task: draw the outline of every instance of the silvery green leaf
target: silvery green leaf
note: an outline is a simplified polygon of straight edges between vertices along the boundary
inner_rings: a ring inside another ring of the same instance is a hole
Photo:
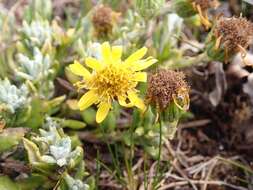
[[[32,5],[31,7],[35,13],[35,14],[39,14],[39,16],[44,17],[42,18],[49,19],[51,17],[52,13],[52,1],[50,0],[34,0]]]
[[[30,101],[28,97],[28,90],[26,86],[25,85],[21,85],[20,89],[16,86],[11,84],[9,80],[7,78],[3,80],[0,80],[0,104],[5,104],[8,109],[9,109],[11,113],[13,113],[18,109],[23,107],[27,105],[29,102]]]
[[[67,158],[68,158],[71,151],[71,141],[70,137],[66,137],[64,138],[63,138],[58,141],[53,145],[51,145],[49,149],[50,149],[50,153],[56,160],[57,164],[61,167],[67,164]]]
[[[32,59],[21,53],[17,54],[17,58],[20,66],[17,71],[16,74],[21,77],[25,79],[30,80],[35,82],[43,80],[46,80],[52,70],[50,67],[51,67],[51,61],[48,54],[44,56],[40,50],[36,47],[35,47],[33,51],[33,57]]]
[[[159,13],[159,11],[164,5],[165,1],[163,0],[135,0],[135,5],[139,14],[146,19],[150,19]]]
[[[50,145],[51,144],[60,140],[61,138],[58,132],[56,127],[55,126],[51,126],[53,127],[50,127],[48,131],[41,129],[39,129],[41,136],[36,138],[39,140],[45,142]]]
[[[183,21],[183,19],[176,14],[175,13],[172,13],[167,15],[168,17],[168,31],[170,35],[176,34],[177,35],[181,32]]]
[[[94,42],[95,43],[89,42],[87,50],[87,54],[89,57],[93,57],[99,60],[102,58],[101,45],[100,43]]]
[[[28,45],[33,46],[37,46],[41,47],[46,41],[47,40],[51,41],[52,35],[52,31],[51,26],[50,26],[48,21],[38,20],[34,20],[36,21],[32,21],[30,25],[25,21],[23,23],[23,27],[21,30],[21,32],[23,32],[28,40]],[[29,42],[30,40],[30,44]]]
[[[179,36],[183,26],[183,19],[176,14],[174,13],[172,13],[167,15],[167,25],[166,32],[162,33],[163,34],[161,46],[160,48],[162,48],[167,45],[166,44],[162,42],[166,42],[170,41],[170,43],[174,46],[176,45],[178,40],[175,38]]]
[[[51,130],[51,128],[56,128],[54,129],[60,128],[60,123],[59,123],[52,118],[50,117],[46,117],[46,120],[43,126],[43,128],[47,130]]]
[[[50,164],[55,164],[56,162],[56,160],[51,156],[45,155],[44,154],[41,158],[42,161]]]
[[[242,0],[244,1],[252,5],[253,5],[253,0]]]
[[[69,190],[87,190],[89,189],[89,185],[88,185],[84,183],[80,180],[72,178],[70,175],[66,174],[64,177],[65,180],[68,186]]]
[[[38,137],[41,139],[46,142],[51,144],[51,143],[56,141],[57,137],[56,139],[57,133],[56,135],[56,130],[54,127],[54,130],[46,131],[42,129],[39,129],[41,136],[42,137]]]
[[[76,148],[76,149],[70,153],[68,158],[69,162],[68,165],[71,169],[72,168],[76,166],[76,164],[80,163],[80,162],[83,158],[83,149],[79,146],[77,147]]]

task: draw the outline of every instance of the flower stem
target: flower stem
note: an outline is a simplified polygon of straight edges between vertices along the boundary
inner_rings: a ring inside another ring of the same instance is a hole
[[[159,174],[160,170],[161,155],[162,149],[162,120],[160,116],[158,120],[159,124],[159,146],[158,155],[157,166],[156,173],[153,185],[154,188],[152,189],[157,189],[156,186],[159,181],[158,177],[160,177],[160,172]]]
[[[189,67],[197,65],[206,65],[210,60],[207,54],[206,53],[207,52],[202,53],[194,57],[189,57],[183,60],[184,61],[176,62],[167,66],[170,69],[176,69]]]
[[[148,178],[147,173],[147,162],[146,164],[147,160],[147,156],[145,152],[144,153],[144,189],[147,190],[148,188],[148,183],[147,176]]]

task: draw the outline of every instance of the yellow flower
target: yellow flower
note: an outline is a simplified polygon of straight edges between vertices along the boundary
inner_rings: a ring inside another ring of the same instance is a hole
[[[96,116],[96,121],[99,123],[103,121],[107,115],[111,108],[111,105],[114,100],[117,100],[121,106],[127,107],[131,107],[135,106],[142,110],[145,110],[145,106],[143,100],[137,96],[138,91],[136,88],[138,82],[146,82],[147,78],[147,73],[142,71],[156,62],[157,60],[150,57],[142,59],[147,51],[146,47],[141,48],[131,55],[124,61],[121,60],[122,52],[122,46],[114,46],[110,47],[109,43],[107,41],[101,45],[101,52],[102,56],[101,60],[96,59],[91,57],[86,58],[85,63],[92,71],[87,70],[84,66],[77,61],[70,65],[70,70],[75,74],[82,77],[82,80],[74,84],[80,89],[87,89],[88,91],[81,98],[78,103],[79,110],[83,110],[94,104],[98,104],[98,108]]]

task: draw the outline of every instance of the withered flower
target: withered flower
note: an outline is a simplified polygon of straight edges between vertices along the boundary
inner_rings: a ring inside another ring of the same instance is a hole
[[[200,7],[200,9],[205,11],[210,8],[216,8],[220,5],[219,4],[218,0],[192,0],[192,3],[196,4],[195,5]]]
[[[201,22],[207,29],[211,27],[212,24],[211,23],[209,20],[208,15],[208,10],[213,8],[217,8],[219,5],[219,1],[217,0],[174,0],[173,3],[173,8],[177,13],[180,16],[184,18],[187,18],[195,15],[198,14],[200,18]]]
[[[98,36],[107,36],[111,33],[112,33],[113,26],[115,22],[119,16],[119,13],[114,12],[111,8],[105,5],[101,5],[95,9],[92,19],[92,22],[95,29],[95,34]]]
[[[244,55],[245,55],[246,51],[245,49],[249,46],[250,43],[252,43],[253,35],[253,23],[252,23],[244,18],[240,17],[241,18],[234,18],[236,17],[229,18],[221,17],[217,22],[217,23],[214,29],[214,35],[216,40],[215,44],[215,48],[217,49],[222,48],[225,50],[225,56],[227,57],[229,53],[231,55],[235,53],[240,52]]]
[[[211,26],[211,24],[208,18],[208,9],[213,8],[217,8],[219,5],[219,1],[217,0],[191,0],[192,2],[192,4],[194,8],[198,13],[200,17],[201,21],[206,28],[212,27]]]
[[[170,70],[161,69],[161,70],[150,75],[149,75],[148,79],[147,100],[149,104],[157,106],[160,112],[161,111],[166,110],[169,105],[174,102],[179,109],[183,110],[187,110],[189,107],[189,87],[185,80],[185,75],[181,72],[174,71]]]

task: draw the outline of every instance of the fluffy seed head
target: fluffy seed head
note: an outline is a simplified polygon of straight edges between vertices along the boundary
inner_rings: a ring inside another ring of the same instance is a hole
[[[214,34],[216,38],[220,40],[220,45],[222,45],[225,49],[226,50],[230,52],[237,52],[241,50],[241,48],[247,48],[252,41],[253,37],[253,24],[249,21],[248,21],[244,18],[234,18],[236,17],[229,18],[225,18],[223,17],[218,20],[216,25],[214,29]]]
[[[148,82],[147,99],[149,103],[159,106],[159,109],[162,110],[166,109],[169,105],[170,103],[174,101],[180,108],[188,108],[189,104],[189,87],[185,81],[185,75],[181,72],[177,72],[175,71],[162,69],[155,73],[151,74],[148,78]]]

